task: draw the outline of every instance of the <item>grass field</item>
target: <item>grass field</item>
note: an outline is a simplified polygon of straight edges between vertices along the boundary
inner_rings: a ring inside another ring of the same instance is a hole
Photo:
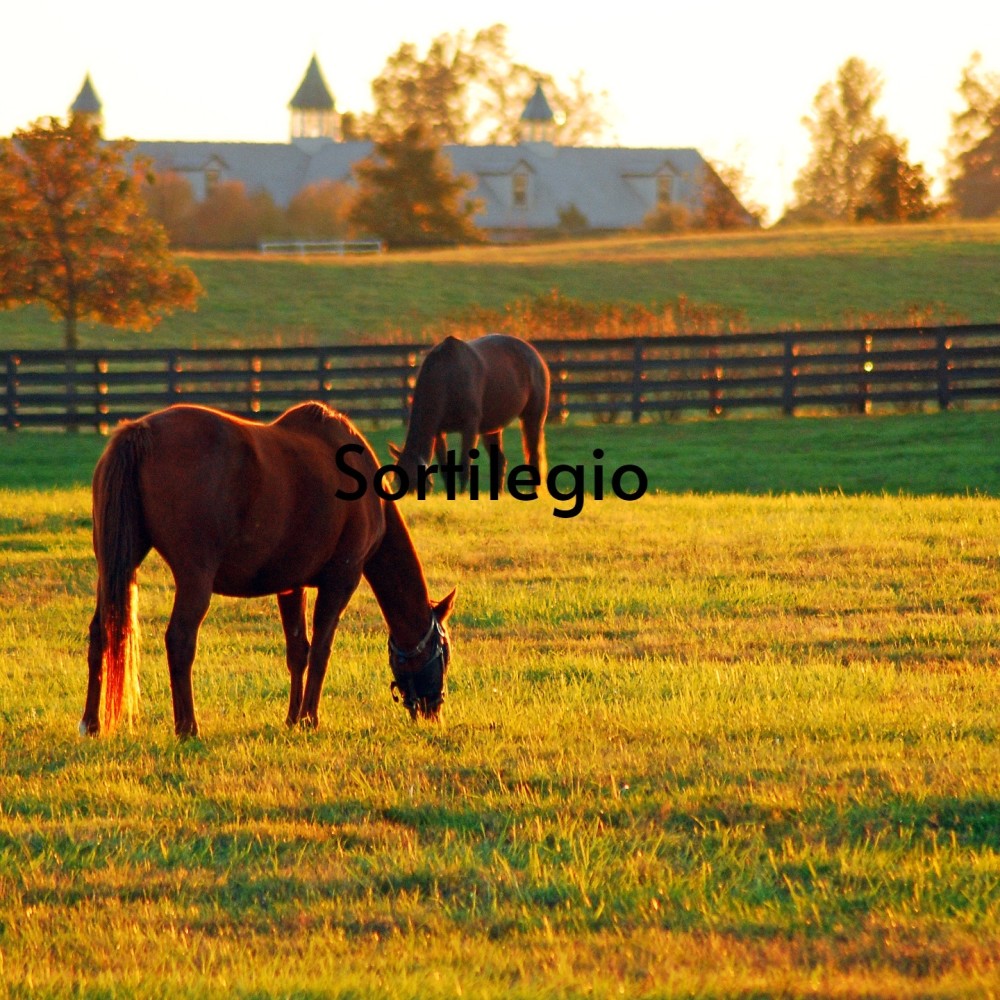
[[[274,602],[216,600],[202,633],[194,681],[203,739],[180,744],[173,737],[162,639],[171,593],[165,569],[152,558],[141,572],[144,709],[132,732],[94,741],[75,736],[85,685],[84,639],[93,583],[86,481],[103,441],[89,435],[7,435],[0,452],[0,997],[171,997],[982,996],[1000,992],[1000,747],[996,714],[1000,613],[1000,475],[995,412],[869,419],[714,421],[628,427],[552,427],[550,460],[641,462],[656,492],[635,503],[589,500],[578,518],[553,518],[551,502],[407,500],[404,507],[436,597],[459,584],[445,725],[412,725],[389,699],[384,629],[371,593],[359,589],[339,631],[316,733],[284,729],[287,687]]]
[[[501,310],[519,300],[553,291],[582,302],[653,305],[671,302],[679,296],[741,312],[750,329],[769,330],[798,325],[803,328],[902,322],[914,311],[938,322],[997,322],[1000,317],[1000,225],[994,222],[729,234],[704,234],[667,238],[632,237],[518,248],[487,247],[454,251],[391,254],[377,259],[289,260],[215,256],[186,257],[207,290],[198,312],[170,316],[150,334],[118,333],[103,329],[83,329],[83,346],[215,346],[332,343],[390,335],[414,337],[429,326],[478,308]],[[62,332],[39,307],[0,314],[0,349],[60,346]]]

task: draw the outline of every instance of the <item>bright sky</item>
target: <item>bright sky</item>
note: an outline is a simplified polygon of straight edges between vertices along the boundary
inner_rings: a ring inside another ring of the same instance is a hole
[[[619,1],[597,5],[519,0],[490,5],[469,0],[391,0],[354,4],[306,0],[242,7],[213,0],[175,0],[165,5],[129,0],[33,0],[5,5],[0,26],[0,135],[48,114],[64,116],[89,71],[104,106],[105,134],[112,138],[284,141],[288,134],[288,104],[313,53],[317,54],[339,111],[371,109],[370,83],[401,43],[410,40],[422,54],[433,37],[505,23],[512,58],[552,75],[563,87],[581,70],[588,90],[607,93],[611,144],[661,147],[694,146],[708,157],[742,165],[751,183],[751,197],[768,207],[773,222],[790,199],[792,182],[809,154],[808,136],[801,124],[819,87],[853,54],[880,72],[885,84],[879,108],[892,132],[910,142],[910,156],[935,176],[940,173],[962,69],[975,49],[983,53],[985,68],[1000,71],[1000,1],[954,0],[946,4],[915,0],[756,0]]]

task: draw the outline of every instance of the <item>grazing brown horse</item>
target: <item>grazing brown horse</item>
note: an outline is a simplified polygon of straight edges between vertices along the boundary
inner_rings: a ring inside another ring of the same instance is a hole
[[[544,424],[549,406],[550,376],[546,363],[534,347],[517,337],[501,334],[490,334],[465,342],[449,336],[428,353],[418,374],[406,438],[402,449],[389,445],[397,464],[413,483],[418,466],[430,466],[434,452],[443,467],[447,456],[446,433],[461,432],[462,450],[457,459],[461,466],[460,480],[464,489],[468,476],[468,455],[482,433],[488,448],[497,450],[501,484],[506,466],[502,448],[503,428],[515,418],[520,418],[526,463],[537,468],[544,482],[545,464]]]
[[[96,468],[93,485],[94,546],[98,565],[98,606],[90,626],[89,681],[80,732],[99,733],[102,680],[107,684],[103,725],[112,728],[136,691],[135,593],[137,568],[151,549],[158,551],[173,573],[176,594],[165,638],[177,735],[197,735],[191,677],[198,633],[213,594],[247,597],[276,594],[286,642],[286,663],[292,680],[287,722],[316,725],[322,685],[338,620],[363,576],[368,580],[388,625],[393,697],[400,696],[411,717],[438,717],[450,652],[445,622],[453,606],[454,591],[436,605],[430,601],[422,568],[398,508],[368,490],[360,500],[344,500],[336,495],[357,485],[338,466],[334,455],[345,445],[352,446],[352,466],[371,480],[379,465],[368,444],[347,419],[317,402],[294,407],[271,424],[260,425],[197,406],[175,406],[126,424],[116,431]],[[311,642],[306,638],[306,588],[317,588]]]

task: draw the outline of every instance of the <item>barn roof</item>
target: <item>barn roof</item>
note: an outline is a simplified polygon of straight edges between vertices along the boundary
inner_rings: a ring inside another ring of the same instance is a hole
[[[658,176],[669,175],[673,185],[672,199],[696,210],[702,197],[704,160],[696,149],[632,149],[616,147],[560,147],[545,143],[524,143],[519,145],[445,146],[443,152],[450,158],[455,173],[469,176],[474,183],[470,195],[482,204],[476,223],[490,230],[541,229],[559,226],[561,213],[572,207],[585,216],[590,228],[615,230],[636,227],[656,206]],[[266,190],[279,206],[286,206],[300,189],[323,180],[351,181],[353,165],[371,154],[374,146],[368,141],[340,142],[329,140],[316,143],[137,142],[136,152],[152,159],[158,170],[193,175],[212,169],[223,180],[240,180],[249,192]],[[512,179],[517,172],[529,175],[529,194],[524,204],[515,204],[512,198]]]

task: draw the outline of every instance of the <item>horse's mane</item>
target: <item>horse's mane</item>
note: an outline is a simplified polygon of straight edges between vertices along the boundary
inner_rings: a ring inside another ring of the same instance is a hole
[[[319,401],[308,401],[292,407],[274,421],[274,425],[298,429],[317,429],[331,423],[340,427],[349,435],[363,439],[363,435],[345,414]]]

